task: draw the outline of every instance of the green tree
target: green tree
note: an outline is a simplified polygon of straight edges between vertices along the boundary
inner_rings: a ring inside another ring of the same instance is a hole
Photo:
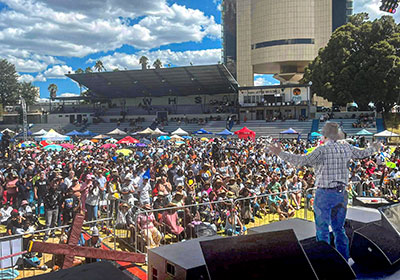
[[[56,97],[58,89],[57,85],[52,83],[52,85],[51,83],[48,87],[48,90],[50,94],[50,99],[54,100]]]
[[[27,105],[31,105],[35,103],[36,102],[36,98],[40,96],[39,90],[30,82],[23,82],[19,83],[19,94],[24,98]]]
[[[91,67],[87,67],[85,70],[85,73],[92,73],[93,71]]]
[[[14,65],[5,59],[0,59],[0,101],[3,106],[11,104],[15,104],[19,97],[19,92],[18,94],[19,89],[18,76]]]
[[[94,68],[97,72],[106,71],[106,68],[104,66],[102,61],[101,60],[97,60],[94,66]]]
[[[160,69],[163,65],[160,59],[156,59],[153,64],[153,67],[156,69]]]
[[[83,74],[84,73],[83,69],[79,68],[76,70],[75,69],[75,74]]]
[[[326,47],[321,49],[317,57],[306,67],[303,82],[312,82],[311,91],[339,105],[344,105],[355,100],[360,109],[366,109],[371,101],[388,112],[398,99],[400,86],[399,76],[400,72],[400,28],[391,16],[385,16],[370,22],[366,13],[361,13],[350,17],[349,23],[337,29],[332,35]]]
[[[142,70],[146,70],[147,68],[148,61],[149,59],[145,56],[141,56],[139,60],[139,64],[141,64],[142,68]]]

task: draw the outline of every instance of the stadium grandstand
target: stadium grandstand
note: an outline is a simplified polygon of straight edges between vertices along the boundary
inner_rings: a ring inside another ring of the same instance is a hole
[[[180,127],[186,131],[192,132],[203,128],[213,133],[217,133],[226,128],[235,131],[245,126],[256,132],[257,136],[279,137],[283,131],[293,128],[301,138],[306,138],[311,132],[318,132],[321,122],[332,119],[342,124],[342,128],[346,134],[350,136],[365,128],[372,133],[380,132],[385,128],[376,124],[378,119],[373,111],[368,112],[348,111],[346,107],[337,112],[319,111],[317,99],[310,94],[309,85],[293,84],[247,87],[241,87],[223,63],[214,65],[192,66],[155,69],[84,73],[66,75],[86,90],[79,96],[57,97],[46,104],[38,104],[29,107],[27,118],[31,131],[48,130],[52,128],[64,133],[75,130],[80,131],[89,130],[98,134],[105,134],[112,128],[118,128],[128,133],[134,133],[149,127],[154,129],[158,127],[167,132],[171,132]],[[9,108],[4,111],[2,129],[7,128],[18,131],[22,129],[22,119],[18,108]]]

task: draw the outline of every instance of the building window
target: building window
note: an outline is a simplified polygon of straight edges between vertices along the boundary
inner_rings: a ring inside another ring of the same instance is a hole
[[[172,264],[167,262],[166,270],[167,274],[172,275],[170,276],[175,276],[175,266]]]
[[[153,267],[152,270],[152,279],[154,280],[158,280],[158,273],[157,269]]]
[[[315,42],[315,40],[311,38],[299,38],[297,39],[289,39],[277,40],[269,41],[258,43],[255,44],[255,49],[267,47],[282,45],[286,45],[305,44],[314,44]]]

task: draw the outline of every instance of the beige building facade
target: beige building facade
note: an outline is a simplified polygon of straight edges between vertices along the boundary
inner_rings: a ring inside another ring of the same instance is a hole
[[[230,7],[228,12],[232,13],[232,5],[236,4],[236,54],[235,75],[240,86],[254,86],[254,74],[271,74],[283,84],[290,83],[298,83],[302,77],[306,66],[316,57],[320,48],[326,45],[334,29],[346,23],[347,18],[352,12],[352,1],[348,0],[225,0],[223,7]],[[228,55],[233,40],[224,42],[224,53]],[[228,16],[223,13],[223,18]],[[228,37],[224,35],[223,40]]]

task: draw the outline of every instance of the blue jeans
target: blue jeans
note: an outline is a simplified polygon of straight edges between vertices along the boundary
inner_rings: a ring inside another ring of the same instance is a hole
[[[98,205],[93,206],[86,204],[87,216],[87,220],[90,221],[97,220],[98,206]],[[90,226],[96,226],[96,223],[91,223]]]
[[[330,244],[330,240],[329,225],[331,225],[334,235],[336,248],[347,261],[349,258],[349,241],[344,228],[347,210],[348,196],[347,191],[344,190],[340,191],[332,189],[326,189],[318,188],[316,191],[314,203],[314,211],[316,226],[317,241],[323,241]]]

